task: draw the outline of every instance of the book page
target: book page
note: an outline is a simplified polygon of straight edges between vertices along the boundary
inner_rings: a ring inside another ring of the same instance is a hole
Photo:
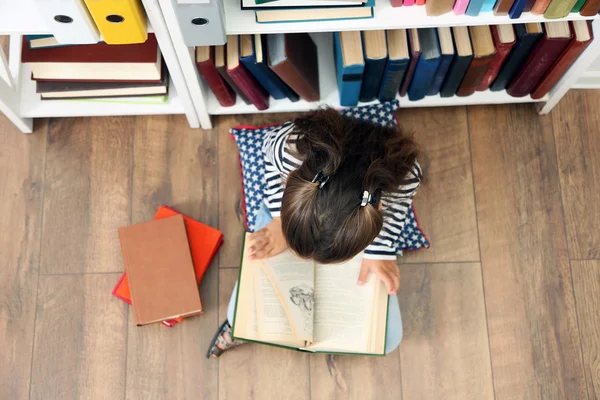
[[[290,323],[295,337],[305,341],[312,342],[313,338],[314,296],[314,263],[309,261],[303,260],[293,255],[290,251],[286,251],[274,257],[265,260],[263,268],[276,290]]]
[[[362,254],[347,263],[324,265],[317,265],[315,269],[315,306],[314,329],[314,343],[306,348],[313,350],[323,350],[366,353],[370,351],[372,313],[376,285],[380,284],[372,274],[365,285],[358,286],[357,281],[361,266]]]
[[[233,327],[233,336],[240,339],[255,340],[260,340],[258,334],[256,308],[255,288],[256,274],[261,270],[262,262],[255,260],[244,259],[240,268],[234,321],[230,321]],[[246,240],[244,247],[244,253],[245,255],[250,245],[249,241]]]

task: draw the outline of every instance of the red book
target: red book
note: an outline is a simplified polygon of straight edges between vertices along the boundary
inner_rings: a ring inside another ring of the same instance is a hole
[[[538,15],[543,15],[548,7],[551,1],[552,0],[536,0],[536,1],[531,9],[531,13]]]
[[[410,29],[408,36],[409,40],[409,45],[411,53],[410,58],[410,63],[407,69],[406,76],[400,90],[400,96],[405,96],[407,92],[415,72],[416,66],[420,57],[421,53],[421,48],[417,29],[413,28],[414,29]]]
[[[569,68],[574,64],[577,59],[591,43],[593,39],[593,31],[589,21],[573,21],[571,26],[573,34],[573,38],[562,53],[550,68],[534,90],[530,96],[534,99],[540,99],[546,95],[562,77]]]
[[[473,57],[470,64],[460,85],[456,94],[458,96],[468,96],[474,93],[482,81],[489,68],[491,61],[495,58],[496,51],[490,28],[489,26],[484,25],[482,26],[473,26],[469,27],[469,31],[471,38],[473,49]]]
[[[415,5],[420,6],[425,5],[426,1],[427,0],[416,0],[415,3]]]
[[[240,62],[239,57],[239,37],[236,35],[228,36],[227,51],[227,73],[243,93],[247,96],[251,103],[255,105],[258,110],[265,110],[269,108],[269,94],[255,79],[245,68]]]
[[[394,7],[401,7],[403,5],[403,1],[401,0],[390,0],[391,6]]]
[[[235,93],[223,79],[215,67],[215,51],[213,46],[200,46],[196,48],[196,60],[197,68],[208,84],[221,106],[226,107],[233,106],[235,103]]]
[[[585,16],[593,16],[597,15],[600,11],[600,0],[587,0],[583,7],[582,7],[580,11],[580,15]]]
[[[492,37],[496,48],[496,53],[489,65],[489,67],[480,84],[477,89],[479,91],[484,91],[488,90],[492,83],[496,78],[508,55],[516,42],[516,37],[512,25],[505,25],[491,26]]]
[[[187,216],[183,215],[193,263],[198,284],[200,283],[205,273],[217,252],[223,241],[223,236],[221,232],[213,228],[194,220]],[[131,296],[127,274],[124,273],[112,291],[113,295],[130,304],[131,304]],[[156,220],[162,219],[182,214],[167,206],[160,206],[154,218]],[[162,322],[168,326],[172,326],[177,322],[181,322],[182,318]]]
[[[568,22],[562,22],[544,23],[545,30],[544,35],[538,42],[535,48],[529,56],[521,69],[515,76],[507,88],[507,93],[514,97],[523,97],[530,94],[553,64],[563,52],[571,40],[572,36]]]

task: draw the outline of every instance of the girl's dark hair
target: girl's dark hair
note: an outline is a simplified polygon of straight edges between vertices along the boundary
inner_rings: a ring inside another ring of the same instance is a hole
[[[408,174],[413,171],[418,152],[416,143],[398,127],[386,127],[344,116],[330,108],[322,108],[304,117],[295,120],[294,134],[298,134],[298,139],[290,143],[303,163],[299,168],[289,174],[282,198],[281,216],[283,232],[290,249],[302,258],[313,259],[320,263],[336,263],[349,260],[367,247],[381,231],[384,217],[378,207],[382,192],[393,193],[414,176]],[[321,189],[318,182],[311,182],[319,171],[330,178]],[[365,189],[373,195],[373,203],[364,207],[360,206]]]

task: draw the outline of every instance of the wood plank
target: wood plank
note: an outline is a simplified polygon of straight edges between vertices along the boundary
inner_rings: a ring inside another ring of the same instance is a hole
[[[44,164],[47,128],[47,121],[43,120],[36,123],[37,130],[31,135],[23,135],[4,116],[0,115],[0,233],[0,281],[0,364],[0,386],[4,398],[18,400],[29,399],[30,373],[35,321],[35,310],[39,263],[39,252],[41,238]]]
[[[438,262],[479,261],[479,247],[477,231],[472,171],[466,107],[447,107],[449,108],[400,110],[398,117],[402,127],[415,133],[415,138],[421,147],[420,161],[424,170],[424,181],[415,198],[414,203],[421,227],[432,244],[430,249],[407,253],[401,260],[405,262]]]
[[[585,384],[567,248],[562,215],[558,171],[550,118],[537,116],[532,107],[512,106],[482,106],[469,108],[469,125],[472,147],[475,189],[482,259],[482,265],[496,399],[517,398],[538,399],[585,398]]]
[[[219,368],[219,400],[226,400],[251,399],[302,400],[309,398],[310,384],[308,373],[308,354],[271,346],[248,343],[234,349],[222,355],[218,360]],[[219,273],[219,321],[226,320],[228,302],[238,276],[238,268],[220,268]],[[217,360],[210,361],[216,365]],[[321,394],[319,398],[325,398]]]
[[[402,387],[404,399],[494,399],[486,320],[481,274],[481,267],[479,263],[402,265],[401,269],[403,281],[399,296],[404,325],[404,337],[401,345]]]
[[[558,161],[570,258],[579,259],[600,259],[600,236],[597,231],[600,224],[600,212],[592,212],[597,209],[600,198],[600,142],[598,135],[600,124],[600,116],[597,112],[600,108],[600,91],[574,90],[569,92],[552,113],[552,117]]]
[[[133,224],[151,220],[160,204],[167,204],[197,220],[216,227],[218,222],[217,168],[218,141],[214,131],[203,131],[191,129],[183,116],[160,116],[139,118],[135,127],[132,211]],[[204,309],[204,315],[189,318],[172,328],[157,324],[136,328],[131,311],[128,337],[126,397],[130,399],[217,399],[217,364],[205,359],[206,349],[217,325],[218,272],[215,261],[199,286]]]
[[[44,206],[44,222],[40,273],[118,272],[123,270],[120,247],[116,233],[118,228],[129,224],[131,203],[131,160],[135,117],[113,117],[109,118],[70,118],[50,120],[49,125]]]
[[[598,309],[600,302],[600,261],[596,260],[590,261],[571,261],[573,280],[582,345],[584,365],[589,399],[600,399],[600,313]]]
[[[91,399],[124,399],[127,324],[127,306],[110,295],[115,281],[119,278],[119,274],[99,274],[81,275],[68,275],[40,276],[36,316],[37,318],[31,384],[31,399],[63,399],[68,398]]]

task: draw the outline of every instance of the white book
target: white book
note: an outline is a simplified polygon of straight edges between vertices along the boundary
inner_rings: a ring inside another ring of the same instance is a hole
[[[335,6],[354,5],[366,3],[366,0],[280,0],[259,4],[254,0],[242,0],[242,7],[250,9],[257,8],[272,8],[297,7],[314,7]]]
[[[100,34],[85,5],[82,0],[34,0],[35,5],[53,35],[59,43],[66,44],[90,44],[99,42],[101,38]]]
[[[226,43],[225,21],[223,5],[223,0],[203,0],[194,4],[183,4],[177,0],[171,0],[185,44],[187,47],[199,46],[222,45]]]

